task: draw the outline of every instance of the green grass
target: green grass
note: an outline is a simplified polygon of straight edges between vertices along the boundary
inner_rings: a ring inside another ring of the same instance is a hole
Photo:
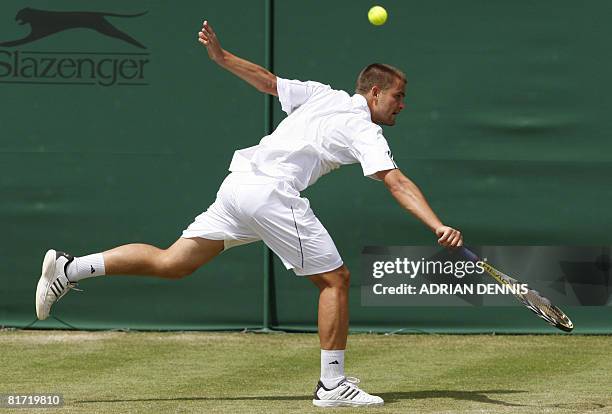
[[[64,331],[0,331],[0,393],[60,392],[67,403],[62,409],[37,410],[37,412],[119,413],[186,412],[260,412],[265,413],[342,412],[365,411],[346,409],[326,410],[312,407],[311,397],[319,372],[319,345],[315,334],[69,332]],[[388,335],[356,334],[350,336],[347,354],[347,374],[360,377],[365,390],[382,396],[386,402],[384,407],[364,409],[369,412],[392,413],[608,413],[612,412],[612,336],[498,336]]]

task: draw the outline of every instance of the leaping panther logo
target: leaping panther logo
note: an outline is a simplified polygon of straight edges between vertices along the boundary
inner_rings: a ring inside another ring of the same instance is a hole
[[[131,18],[141,16],[148,12],[133,14],[121,14],[98,12],[68,12],[50,11],[34,9],[28,7],[20,10],[17,14],[15,20],[21,25],[26,24],[30,24],[31,28],[30,34],[24,38],[12,41],[1,42],[0,46],[11,47],[29,43],[68,29],[83,28],[94,30],[104,35],[122,40],[140,48],[145,49],[147,48],[132,37],[118,29],[106,20],[105,16],[120,17],[127,17]]]

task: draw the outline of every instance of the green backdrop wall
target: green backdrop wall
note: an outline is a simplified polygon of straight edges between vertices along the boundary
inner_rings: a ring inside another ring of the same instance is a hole
[[[608,23],[612,8],[609,2],[531,1],[506,2],[433,0],[426,2],[385,1],[390,20],[382,27],[371,26],[365,17],[370,1],[291,1],[180,2],[138,1],[6,1],[0,4],[0,222],[4,237],[0,244],[0,324],[10,326],[101,328],[165,329],[238,329],[263,327],[265,308],[269,311],[269,328],[284,329],[315,329],[317,293],[308,280],[295,277],[275,258],[269,275],[264,273],[264,249],[260,243],[230,250],[188,278],[177,282],[135,277],[97,278],[83,282],[84,294],[70,293],[54,310],[54,318],[34,324],[34,293],[44,250],[56,247],[80,256],[132,241],[167,247],[193,219],[212,202],[235,149],[256,144],[269,128],[265,96],[211,63],[196,39],[203,18],[211,21],[226,49],[262,65],[272,56],[271,67],[279,76],[326,83],[352,92],[356,75],[366,64],[379,60],[402,68],[408,76],[406,107],[395,127],[384,130],[399,167],[419,184],[444,222],[462,228],[467,243],[477,245],[610,245],[612,163],[610,142],[612,97],[612,54],[607,44],[612,28]],[[433,245],[436,238],[397,206],[381,184],[362,177],[359,166],[349,166],[324,178],[304,194],[329,230],[358,283],[359,255],[364,245]],[[353,329],[452,332],[554,332],[522,308],[362,308],[357,282],[352,289],[351,316]],[[115,30],[95,31],[96,27],[70,29],[24,44],[5,43],[27,37],[31,30],[45,30],[57,16],[26,9],[69,12],[101,12],[136,16],[105,16]],[[612,332],[612,312],[609,306],[569,308],[579,333]],[[264,303],[264,278],[270,278],[270,303]],[[272,123],[277,125],[283,115],[275,101]]]

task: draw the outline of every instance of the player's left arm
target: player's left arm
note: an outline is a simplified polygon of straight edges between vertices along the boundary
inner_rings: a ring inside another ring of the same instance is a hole
[[[256,88],[257,90],[271,95],[278,96],[277,87],[277,77],[266,69],[256,64],[236,56],[222,48],[215,32],[210,24],[204,20],[203,26],[198,35],[198,41],[206,47],[210,59]]]
[[[460,231],[451,227],[444,225],[434,212],[428,203],[425,197],[416,184],[409,179],[398,169],[389,169],[391,170],[380,171],[376,173],[377,178],[384,182],[385,186],[400,205],[420,220],[427,226],[437,235],[439,244],[445,247],[457,247],[462,246],[463,242],[462,235]]]

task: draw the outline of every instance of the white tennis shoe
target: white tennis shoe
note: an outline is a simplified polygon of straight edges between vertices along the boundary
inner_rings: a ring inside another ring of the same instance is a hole
[[[36,295],[36,313],[39,320],[43,320],[47,318],[50,312],[52,305],[65,295],[72,289],[76,289],[77,284],[69,281],[66,275],[66,271],[67,265],[73,261],[74,257],[64,252],[56,251],[51,249],[46,252],[43,262],[42,269],[42,273],[37,286]]]
[[[338,383],[336,387],[332,389],[327,389],[320,380],[315,390],[314,394],[313,405],[320,407],[350,407],[373,406],[382,406],[384,403],[383,399],[377,396],[371,395],[361,389],[356,385],[361,381],[353,377],[346,377]]]

